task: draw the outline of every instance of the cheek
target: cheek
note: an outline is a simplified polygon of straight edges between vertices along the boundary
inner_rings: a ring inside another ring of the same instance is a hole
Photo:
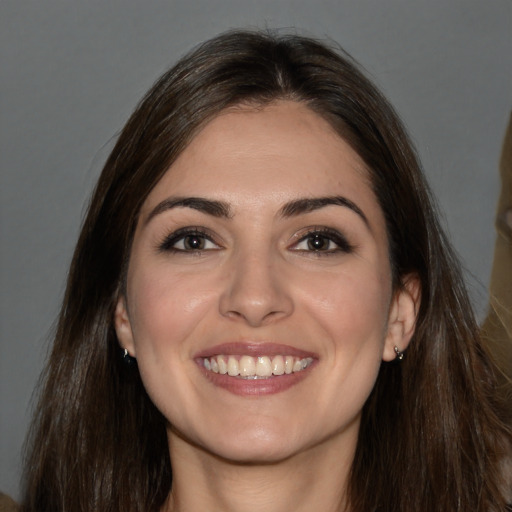
[[[175,272],[171,272],[156,268],[152,270],[145,269],[134,274],[129,282],[128,295],[131,321],[137,353],[150,351],[159,352],[167,350],[179,350],[182,346],[182,342],[187,339],[193,334],[200,335],[196,331],[201,328],[201,320],[212,307],[214,291],[205,281],[197,276]]]
[[[327,423],[331,420],[333,428],[351,418],[356,418],[373,388],[381,365],[387,328],[389,302],[391,293],[391,287],[385,273],[365,272],[367,271],[340,275],[336,278],[326,279],[321,283],[317,280],[308,286],[310,311],[321,334],[328,342],[325,347],[326,353],[324,373],[332,375],[332,379],[325,379],[323,393],[317,398],[329,413],[321,422]],[[323,284],[324,293],[315,292],[320,284]]]
[[[346,349],[352,346],[355,350],[363,347],[366,341],[373,343],[377,341],[381,343],[385,336],[391,290],[390,280],[385,270],[377,271],[368,265],[361,265],[357,267],[351,268],[351,272],[345,272],[329,275],[317,275],[310,278],[305,277],[301,285],[304,305],[310,308],[310,312],[324,329],[329,332],[336,346]]]
[[[194,395],[195,384],[191,377],[191,366],[196,364],[190,356],[197,348],[197,340],[203,339],[208,333],[204,320],[212,306],[213,293],[204,280],[190,274],[186,275],[160,268],[148,269],[149,265],[138,267],[130,277],[128,292],[130,316],[139,371],[146,390],[154,404],[169,421],[178,419],[185,431],[192,427],[187,423],[189,416],[182,413],[186,409],[191,412],[191,417],[200,413],[195,409]]]

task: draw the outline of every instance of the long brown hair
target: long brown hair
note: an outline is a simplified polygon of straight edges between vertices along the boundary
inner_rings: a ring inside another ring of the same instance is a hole
[[[153,187],[202,126],[227,107],[244,103],[262,105],[280,99],[302,102],[326,119],[365,161],[386,220],[394,285],[400,288],[402,277],[414,271],[421,279],[422,297],[415,335],[401,364],[383,363],[374,390],[364,407],[358,445],[348,486],[352,511],[461,511],[502,512],[506,506],[500,492],[499,462],[505,453],[509,432],[505,410],[495,392],[494,368],[484,352],[456,260],[440,228],[429,192],[410,142],[395,112],[374,86],[363,76],[351,58],[311,39],[249,32],[231,32],[204,43],[161,77],[143,99],[124,128],[104,168],[92,198],[74,254],[52,352],[44,374],[41,396],[28,445],[23,511],[154,511],[161,507],[171,488],[172,479],[164,419],[147,396],[136,368],[129,370],[123,364],[113,325],[114,307],[122,288],[139,209]]]

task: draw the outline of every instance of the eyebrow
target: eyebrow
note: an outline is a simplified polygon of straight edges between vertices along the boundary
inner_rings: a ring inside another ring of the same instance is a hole
[[[230,205],[226,202],[197,197],[171,197],[162,201],[150,212],[145,220],[144,224],[148,224],[154,217],[163,212],[175,208],[190,208],[215,217],[228,219],[232,218],[232,213]],[[370,227],[368,220],[362,210],[352,201],[342,196],[327,196],[329,197],[309,198],[300,198],[287,203],[279,210],[279,215],[286,218],[297,216],[301,214],[308,213],[332,205],[345,207],[353,211],[363,220],[367,227]]]
[[[147,224],[157,215],[171,209],[180,207],[193,209],[215,217],[224,218],[231,218],[232,216],[230,207],[226,202],[195,197],[170,197],[159,203],[148,215],[144,223]]]
[[[348,208],[357,214],[363,220],[367,227],[370,227],[367,217],[364,213],[355,203],[343,196],[327,196],[329,197],[311,198],[305,198],[292,201],[284,205],[280,212],[281,216],[286,217],[290,217],[314,211],[331,205],[340,206]]]

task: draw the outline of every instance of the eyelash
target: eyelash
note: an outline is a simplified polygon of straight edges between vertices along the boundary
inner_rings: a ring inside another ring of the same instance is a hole
[[[185,248],[178,248],[174,246],[180,241],[184,241],[188,237],[196,237],[212,244],[219,248],[219,244],[215,242],[212,236],[204,229],[197,227],[184,227],[166,236],[162,243],[160,243],[158,247],[160,251],[164,252],[183,253],[189,253],[196,254],[204,252],[202,251],[213,250],[210,248],[205,249]]]
[[[301,235],[299,240],[293,244],[292,249],[299,252],[310,253],[314,254],[316,256],[329,256],[337,254],[341,252],[344,253],[352,253],[355,249],[339,231],[323,227],[312,227],[303,235]],[[315,237],[334,243],[337,247],[333,249],[324,250],[318,249],[298,249],[297,246],[306,241],[311,240]]]
[[[297,252],[310,253],[316,256],[330,256],[339,253],[351,253],[355,249],[339,231],[323,227],[312,227],[304,234],[300,236],[299,240],[292,245],[290,249]],[[216,250],[211,248],[179,248],[175,247],[178,242],[183,241],[184,244],[187,237],[195,237],[204,241],[203,243],[209,243],[214,244],[216,249],[221,248],[208,231],[198,227],[184,227],[166,236],[164,240],[158,246],[159,251],[177,253],[199,254],[205,251]],[[313,239],[315,237],[325,241],[334,243],[337,247],[325,250],[312,248],[304,249],[296,248],[302,243]]]

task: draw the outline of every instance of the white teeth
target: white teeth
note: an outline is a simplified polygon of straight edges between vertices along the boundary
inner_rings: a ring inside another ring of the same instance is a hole
[[[293,372],[294,358],[291,356],[286,356],[285,363],[285,372],[286,374],[290,374]]]
[[[224,356],[219,356],[217,359],[219,369],[219,373],[222,374],[226,374],[228,370],[227,369],[227,364],[225,360]]]
[[[278,375],[283,375],[285,371],[285,364],[283,356],[279,355],[276,355],[272,360],[272,373],[275,375],[280,376]]]
[[[229,356],[227,366],[227,371],[228,375],[233,376],[238,376],[239,374],[239,368],[238,361],[233,356]]]
[[[273,371],[271,363],[270,358],[266,356],[257,358],[256,367],[256,376],[263,377],[269,377],[272,375]]]
[[[253,357],[244,355],[240,358],[239,363],[239,372],[240,376],[254,376],[256,373],[256,365],[255,361]]]
[[[293,356],[289,356],[277,355],[273,357],[265,356],[252,357],[248,355],[236,356],[230,356],[220,355],[202,359],[204,368],[215,373],[226,374],[233,377],[237,377],[249,379],[268,378],[272,376],[278,376],[302,371],[312,364],[314,358],[297,358]]]
[[[299,371],[303,369],[302,366],[302,361],[300,360],[298,360],[294,362],[293,367],[293,372],[295,372]]]

